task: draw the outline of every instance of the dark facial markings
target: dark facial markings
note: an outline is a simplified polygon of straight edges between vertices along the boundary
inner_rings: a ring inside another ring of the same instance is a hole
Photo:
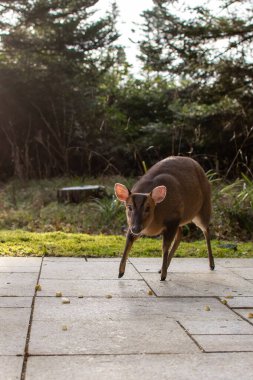
[[[136,194],[132,196],[132,200],[134,208],[135,209],[141,211],[143,209],[145,202],[146,204],[147,196],[139,194]]]
[[[131,234],[132,232],[134,235],[138,235],[142,233],[140,232],[145,229],[147,227],[147,223],[149,223],[151,214],[150,211],[152,207],[148,194],[142,194],[134,193],[136,194],[131,194],[126,205],[128,222],[130,228]]]
[[[127,210],[130,215],[132,214],[132,211],[134,213],[135,217],[139,218],[142,214],[145,219],[149,214],[151,207],[148,200],[148,196],[144,194],[133,194],[130,199],[131,203],[126,205]]]
[[[128,210],[128,211],[132,212],[133,208],[133,206],[131,204],[126,206]]]

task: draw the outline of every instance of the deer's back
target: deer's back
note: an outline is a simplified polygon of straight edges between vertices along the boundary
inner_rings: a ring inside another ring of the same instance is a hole
[[[188,223],[196,216],[201,209],[204,202],[210,202],[210,185],[203,170],[199,164],[191,158],[185,157],[169,157],[153,165],[147,172],[132,188],[132,192],[143,193],[150,193],[154,187],[161,185],[167,186],[167,194],[165,199],[161,204],[157,204],[155,211],[155,218],[154,223],[157,225],[162,225],[165,219],[171,220],[175,219],[179,220],[181,225]]]

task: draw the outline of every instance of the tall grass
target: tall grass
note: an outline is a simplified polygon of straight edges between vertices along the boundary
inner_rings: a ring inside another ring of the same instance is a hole
[[[243,174],[242,173],[242,178],[238,179],[232,183],[224,185],[221,181],[217,187],[214,186],[214,200],[213,202],[215,211],[214,220],[219,219],[221,223],[220,234],[222,238],[230,237],[242,239],[243,240],[252,239],[253,235],[253,182],[250,178]]]

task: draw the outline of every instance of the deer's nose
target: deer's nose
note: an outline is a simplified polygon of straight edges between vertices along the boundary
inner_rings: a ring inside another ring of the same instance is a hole
[[[131,231],[135,234],[139,234],[141,232],[142,228],[141,226],[137,225],[133,225],[131,229]]]

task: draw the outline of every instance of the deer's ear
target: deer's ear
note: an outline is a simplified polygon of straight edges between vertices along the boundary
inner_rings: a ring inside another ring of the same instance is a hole
[[[152,197],[155,203],[159,203],[163,201],[166,196],[167,192],[167,190],[165,186],[158,186],[154,188],[151,193],[151,197]]]
[[[130,191],[127,188],[127,187],[119,183],[116,183],[114,187],[115,194],[118,199],[122,202],[125,202],[129,196],[130,195]]]

